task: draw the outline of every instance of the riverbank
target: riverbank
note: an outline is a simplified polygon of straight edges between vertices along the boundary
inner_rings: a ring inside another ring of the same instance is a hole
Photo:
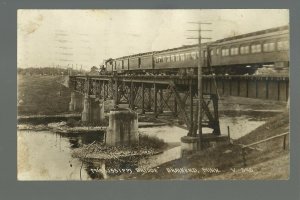
[[[70,89],[59,83],[66,77],[62,76],[41,76],[37,75],[33,76],[17,75],[17,86],[18,84],[17,93],[17,102],[18,116],[25,115],[55,115],[64,113],[68,113],[69,104],[70,100]]]
[[[256,149],[246,149],[246,162],[247,166],[244,166],[242,154],[241,144],[245,145],[273,136],[289,131],[289,115],[287,111],[273,117],[264,124],[240,139],[235,140],[233,144],[225,145],[220,146],[214,149],[208,149],[201,152],[198,152],[192,155],[188,155],[182,158],[160,165],[156,173],[148,173],[131,175],[127,178],[134,179],[144,179],[148,180],[161,179],[229,179],[227,180],[236,179],[258,180],[271,179],[289,179],[289,149],[283,150],[283,142],[282,138],[263,143],[256,146]],[[289,144],[288,139],[287,141],[287,147]]]

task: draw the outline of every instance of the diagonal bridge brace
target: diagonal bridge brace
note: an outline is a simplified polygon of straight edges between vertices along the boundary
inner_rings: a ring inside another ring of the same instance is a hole
[[[176,99],[178,103],[179,112],[182,114],[184,121],[187,126],[188,130],[190,130],[191,125],[190,120],[186,111],[185,108],[184,104],[178,92],[177,92],[175,83],[172,81],[170,81],[169,84],[170,88],[171,92],[172,90],[175,95]]]
[[[217,100],[214,94],[210,94],[210,99],[214,100],[212,101],[213,105],[214,113],[211,112],[209,108],[209,103],[211,102],[202,101],[202,112],[207,116],[208,120],[208,124],[204,124],[204,126],[208,127],[213,129],[213,134],[218,135],[220,135],[220,130],[217,106]],[[184,121],[187,126],[188,130],[191,130],[191,120],[185,108],[185,102],[180,96],[177,90],[176,91],[176,86],[173,81],[170,81],[169,85],[170,90],[174,93],[178,104],[179,111]],[[196,128],[198,126],[196,125],[192,128]],[[193,133],[189,132],[188,135],[190,135]],[[191,106],[191,109],[193,109],[193,106]]]

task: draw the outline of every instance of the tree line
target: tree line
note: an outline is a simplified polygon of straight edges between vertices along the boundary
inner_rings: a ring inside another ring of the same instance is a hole
[[[71,75],[85,74],[86,71],[82,70],[77,70],[70,68],[65,69],[65,68],[50,67],[36,68],[30,67],[32,68],[19,68],[17,69],[17,73],[20,75],[68,75],[73,74]]]

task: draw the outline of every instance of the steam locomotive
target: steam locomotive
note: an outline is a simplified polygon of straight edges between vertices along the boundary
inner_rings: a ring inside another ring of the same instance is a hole
[[[234,75],[255,74],[261,69],[270,69],[276,72],[284,70],[287,71],[289,66],[289,26],[283,26],[250,33],[222,39],[201,44],[201,63],[203,74],[227,74]],[[106,60],[105,65],[99,73],[136,74],[163,74],[167,75],[174,74],[197,74],[199,54],[198,45],[189,45],[160,51],[156,51],[132,55]]]

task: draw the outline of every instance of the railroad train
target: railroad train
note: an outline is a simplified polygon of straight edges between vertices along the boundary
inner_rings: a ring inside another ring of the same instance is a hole
[[[289,26],[282,26],[265,30],[239,35],[201,44],[201,64],[203,74],[225,74],[236,75],[255,74],[260,68],[270,68],[275,71],[284,69],[288,71],[289,65]],[[148,52],[111,59],[106,60],[104,65],[100,73],[135,74],[162,74],[166,75],[175,74],[197,74],[199,54],[198,44],[158,51]]]

